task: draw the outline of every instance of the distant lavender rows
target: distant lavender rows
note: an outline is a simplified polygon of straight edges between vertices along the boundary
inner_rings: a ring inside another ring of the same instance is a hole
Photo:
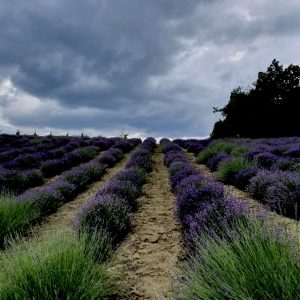
[[[162,139],[160,143],[164,154],[164,163],[169,171],[171,187],[177,199],[176,204],[176,215],[182,226],[184,243],[189,247],[193,245],[194,239],[201,231],[214,234],[221,232],[229,226],[238,218],[245,218],[248,213],[247,207],[236,200],[227,197],[222,184],[204,176],[199,170],[193,167],[178,145],[166,139]]]
[[[146,180],[146,174],[152,170],[152,162],[151,157],[157,142],[152,138],[147,138],[137,149],[132,155],[124,170],[116,174],[103,188],[99,189],[95,195],[85,204],[81,207],[74,222],[74,226],[79,232],[83,231],[95,234],[107,235],[114,245],[121,241],[126,235],[130,229],[130,221],[132,213],[137,209],[137,198],[141,195],[142,187]]]
[[[82,163],[89,161],[101,152],[111,147],[114,143],[114,139],[102,138],[103,137],[87,141],[89,143],[78,140],[75,142],[71,142],[66,145],[47,152],[42,151],[37,153],[20,155],[11,161],[4,163],[0,166],[0,181],[1,189],[16,193],[16,194],[20,193],[29,188],[38,186],[44,183],[45,178],[51,177]],[[94,144],[91,146],[85,146],[89,144]],[[53,159],[46,159],[50,157]]]
[[[16,150],[22,148],[26,149],[27,147],[38,146],[39,151],[43,150],[50,149],[53,144],[59,145],[64,145],[68,142],[70,138],[68,137],[62,136],[42,137],[31,135],[16,135],[4,134],[0,134],[0,154],[7,151],[15,149]],[[33,149],[31,149],[31,151],[36,151]]]
[[[203,162],[213,171],[217,171],[223,168],[232,168],[232,176],[223,182],[232,184],[243,190],[248,191],[254,198],[267,205],[272,209],[281,214],[288,217],[299,219],[300,215],[300,137],[289,137],[287,138],[257,139],[258,140],[243,139],[216,140],[207,148],[213,148],[221,144],[226,144],[218,151],[211,151]],[[179,144],[188,149],[189,141],[179,141]],[[240,147],[241,153],[237,156],[236,149]],[[235,162],[241,165],[233,169]]]
[[[52,183],[46,186],[33,188],[28,190],[24,193],[17,197],[17,201],[25,201],[33,203],[38,212],[38,220],[56,211],[62,204],[70,201],[87,187],[87,185],[101,178],[107,168],[114,166],[119,161],[122,159],[124,153],[128,152],[135,147],[141,142],[139,139],[115,139],[114,146],[99,156],[87,163],[81,164],[62,174],[62,176]]]
[[[86,138],[82,139],[77,137],[32,137],[31,138],[22,136],[23,137],[17,136],[20,139],[12,139],[1,148],[0,155],[0,162],[2,163],[7,162],[16,158],[20,155],[37,153],[38,152],[46,152],[56,148],[65,146],[68,144],[70,144],[86,146],[90,145],[90,139]],[[24,139],[28,142],[21,143],[19,142]]]

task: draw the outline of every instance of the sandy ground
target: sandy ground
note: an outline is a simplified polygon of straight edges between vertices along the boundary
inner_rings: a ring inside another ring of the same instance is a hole
[[[119,283],[128,287],[127,295],[119,299],[157,299],[161,300],[166,299],[172,299],[172,284],[174,276],[176,273],[176,266],[181,250],[179,225],[175,222],[174,213],[175,198],[170,189],[169,178],[167,170],[163,164],[163,154],[157,149],[153,156],[153,171],[149,174],[147,182],[143,188],[143,195],[138,199],[139,207],[133,218],[133,227],[131,232],[117,250],[111,265],[111,270]]]
[[[74,200],[67,203],[59,208],[57,212],[51,215],[39,226],[33,230],[45,232],[56,230],[64,230],[68,229],[80,206],[83,204],[96,193],[98,189],[99,189],[117,173],[122,170],[123,170],[125,166],[130,158],[132,152],[125,154],[123,159],[112,168],[108,168],[105,173],[100,180],[88,186],[86,190],[82,193],[76,196]]]
[[[299,224],[296,220],[285,217],[271,211],[267,206],[262,204],[258,201],[253,198],[247,193],[231,185],[224,185],[225,190],[228,196],[232,197],[246,204],[254,215],[263,215],[267,214],[267,218],[270,222],[274,222],[279,223],[285,227],[289,231],[295,233],[300,239],[300,228]],[[193,166],[197,168],[207,176],[217,180],[216,172],[212,172],[204,165],[196,163],[196,159],[194,155],[185,151],[185,153],[191,162],[192,162]]]

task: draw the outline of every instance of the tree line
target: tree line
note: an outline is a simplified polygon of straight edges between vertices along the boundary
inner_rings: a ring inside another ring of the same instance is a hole
[[[300,66],[292,64],[285,68],[275,59],[274,59],[266,72],[259,72],[257,80],[253,83],[253,87],[248,90],[244,90],[240,87],[234,89],[231,93],[229,101],[223,108],[214,108],[214,112],[221,112],[221,119],[215,123],[211,136],[212,138],[235,137],[248,137],[252,138],[269,137],[294,136],[300,136]]]

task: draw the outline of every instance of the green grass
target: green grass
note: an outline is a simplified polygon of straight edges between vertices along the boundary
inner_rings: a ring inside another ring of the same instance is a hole
[[[2,194],[0,197],[0,248],[4,247],[5,239],[16,234],[16,233],[20,233],[29,228],[29,226],[33,221],[37,219],[39,215],[38,212],[32,203],[28,202],[17,202],[13,196]]]
[[[236,224],[236,231],[229,233],[227,238],[217,237],[213,238],[207,235],[202,236],[202,242],[197,245],[195,252],[188,262],[182,267],[183,279],[178,289],[178,294],[176,298],[181,300],[200,299],[206,300],[210,299],[219,300],[223,299],[246,300],[254,299],[265,300],[271,300],[283,299],[290,300],[299,299],[300,289],[299,245],[288,240],[288,233],[283,231],[279,234],[277,229],[272,228],[257,221],[249,221],[249,223],[240,224]]]
[[[211,144],[197,155],[197,162],[200,163],[206,164],[208,160],[214,156],[216,154],[220,152],[223,152],[233,156],[240,156],[244,154],[247,150],[247,147],[224,141],[220,141]]]
[[[36,237],[30,241],[20,241],[12,245],[7,251],[0,253],[0,300],[36,299],[51,300],[57,299],[82,300],[105,299],[105,297],[114,293],[111,282],[107,274],[105,265],[94,262],[94,252],[95,250],[90,242],[86,243],[86,239],[83,235],[79,240],[77,234],[71,231],[62,233],[48,234],[41,237]]]
[[[234,177],[237,172],[241,170],[247,168],[255,166],[247,160],[241,157],[235,157],[227,161],[222,162],[218,167],[217,174],[219,180],[225,183],[232,184],[234,183]]]

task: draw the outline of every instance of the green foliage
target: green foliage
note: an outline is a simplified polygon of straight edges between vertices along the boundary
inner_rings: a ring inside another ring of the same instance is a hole
[[[14,245],[7,251],[0,254],[0,299],[7,300],[40,299],[48,300],[69,299],[84,299],[88,300],[97,299],[104,299],[109,295],[114,293],[111,283],[104,266],[93,261],[94,251],[93,243],[86,243],[86,239],[83,235],[79,240],[74,232],[52,233],[29,241],[21,241]]]
[[[31,223],[37,219],[39,215],[33,203],[29,202],[17,202],[13,196],[7,195],[0,195],[0,248],[4,246],[5,239],[15,235],[16,233],[20,233],[27,229]]]
[[[258,77],[252,88],[247,91],[243,91],[240,87],[233,90],[228,103],[222,109],[214,108],[214,112],[220,112],[222,115],[222,119],[215,123],[213,131],[211,135],[212,138],[231,137],[250,137],[254,138],[263,137],[300,136],[300,128],[298,125],[298,116],[300,107],[300,103],[299,99],[300,95],[300,67],[296,65],[290,65],[284,69],[275,58],[265,72],[259,72]]]
[[[247,147],[224,141],[221,140],[211,144],[198,154],[197,158],[197,162],[200,163],[206,164],[209,159],[213,157],[216,153],[222,152],[235,156],[239,156],[243,154],[247,151]]]
[[[82,157],[82,161],[88,161],[94,158],[98,153],[99,152],[95,149],[84,148],[79,151],[79,152]]]
[[[227,232],[227,236],[223,237],[204,235],[199,238],[199,242],[194,253],[190,259],[182,268],[183,278],[182,283],[179,287],[177,299],[185,300],[196,299],[209,299],[222,300],[229,299],[242,300],[261,299],[268,300],[280,299],[293,300],[299,298],[300,288],[300,271],[299,262],[296,258],[299,251],[299,245],[288,240],[289,233],[280,228],[272,228],[257,221],[249,221],[249,223],[237,223],[235,230]]]
[[[247,160],[242,157],[235,157],[231,159],[232,160],[222,162],[219,166],[217,171],[218,177],[219,180],[225,183],[232,184],[234,183],[234,177],[237,172],[243,169],[249,168],[253,166],[254,165]]]
[[[30,144],[35,145],[41,144],[43,142],[41,140],[37,139],[32,139],[31,141],[30,139]]]

